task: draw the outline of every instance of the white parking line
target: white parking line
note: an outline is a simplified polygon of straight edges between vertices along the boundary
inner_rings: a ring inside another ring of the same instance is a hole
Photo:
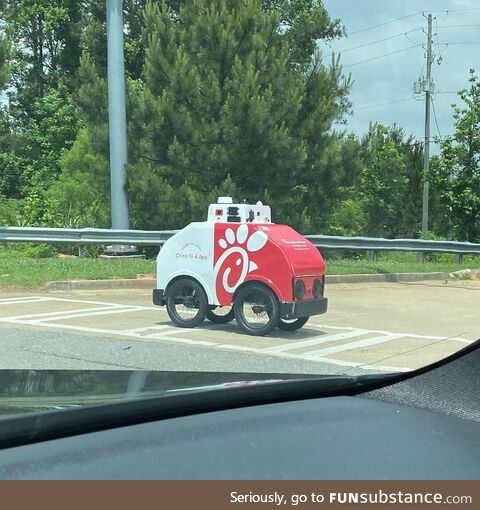
[[[178,328],[178,327],[170,325],[165,325],[161,328],[168,331],[166,333],[158,332],[153,333],[145,335],[140,335],[144,338],[160,338],[165,335],[169,336],[173,334],[183,333],[183,330]]]
[[[119,308],[126,308],[122,305],[115,305],[111,304],[107,307],[103,307],[87,308],[78,310],[67,310],[52,312],[47,312],[31,314],[17,315],[19,316],[4,317],[0,318],[0,321],[10,321],[12,320],[19,321],[23,320],[28,321],[36,321],[38,316],[39,318],[46,317],[54,319],[60,319],[62,315],[66,315],[74,313],[81,312],[91,313],[96,311],[107,310],[115,310]],[[39,321],[43,319],[38,319]]]
[[[111,315],[121,313],[130,313],[134,312],[143,311],[143,309],[130,307],[131,308],[115,308],[111,307],[110,309],[106,309],[102,310],[89,312],[85,313],[72,313],[67,315],[63,315],[58,317],[46,317],[41,319],[35,320],[26,320],[24,321],[33,324],[39,324],[45,322],[56,320],[63,320],[76,318],[96,316],[103,315]]]
[[[18,297],[16,298],[8,298],[0,299],[0,305],[22,304],[25,303],[25,304],[39,302],[48,300],[48,298],[38,297]]]
[[[292,359],[304,359],[308,361],[323,362],[334,365],[371,370],[373,369],[386,372],[407,372],[412,370],[413,368],[378,365],[374,362],[364,363],[339,360],[325,357],[317,358],[311,357],[304,354],[295,354],[284,352],[277,352],[270,355],[277,357]],[[264,351],[251,347],[226,344],[218,344],[216,348],[241,351],[255,353],[262,352]]]
[[[137,333],[131,333],[125,334],[124,330],[112,330],[108,329],[64,324],[50,323],[46,324],[37,324],[41,326],[48,328],[64,329],[69,330],[99,334],[104,334],[118,336],[125,338],[128,337],[137,340],[144,341],[148,339],[146,337]],[[169,341],[193,345],[212,346],[218,345],[218,343],[200,340],[195,340],[178,337],[171,337],[164,333],[164,334],[159,333],[157,337],[153,338],[154,339]],[[12,323],[25,325],[25,322],[17,321],[12,321]],[[179,334],[184,331],[179,330]]]
[[[156,325],[139,328],[129,329],[122,330],[126,333],[140,333],[148,331],[152,331],[161,330],[168,328],[173,328],[174,327],[168,324],[164,324],[162,325]]]
[[[47,300],[58,301],[63,302],[82,303],[102,305],[119,306],[135,306],[136,308],[140,308],[144,310],[153,310],[158,311],[162,309],[158,306],[151,306],[129,305],[127,304],[123,305],[119,303],[114,303],[99,301],[89,300],[85,300],[65,298],[53,298],[48,297]]]
[[[223,349],[234,350],[242,351],[247,352],[263,352],[261,351],[263,350],[252,347],[238,345],[228,344],[218,344],[218,347]]]
[[[460,337],[449,337],[426,335],[417,334],[409,333],[404,333],[396,332],[393,334],[398,334],[405,337],[412,338],[420,339],[437,340],[444,340],[448,339],[454,341],[458,341],[466,344],[470,344],[474,342],[474,340],[471,340]],[[357,328],[351,327],[330,326],[323,324],[308,323],[308,327],[309,325],[318,329],[323,329],[346,330],[357,331]],[[392,332],[381,330],[366,330],[368,334],[380,334],[389,335],[394,333]]]
[[[320,357],[326,355],[334,354],[350,350],[379,344],[387,342],[401,338],[405,338],[401,335],[389,334],[391,335],[383,335],[375,337],[357,341],[351,342],[345,344],[339,345],[317,350],[311,351],[304,353],[306,355],[310,357]]]
[[[391,372],[407,372],[412,370],[412,368],[392,366],[378,365],[374,362],[362,363],[348,361],[329,358],[327,357],[322,357],[314,361],[323,361],[336,365],[369,370],[373,369],[382,371]]]
[[[319,345],[330,342],[340,340],[366,335],[370,331],[361,329],[332,335],[323,335],[308,340],[292,342],[267,348],[262,349],[262,351],[267,353],[282,352],[307,347]]]

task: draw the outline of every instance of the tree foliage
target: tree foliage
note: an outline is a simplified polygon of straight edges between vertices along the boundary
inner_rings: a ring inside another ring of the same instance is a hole
[[[5,0],[2,10],[2,17],[4,21],[6,34],[13,43],[12,74],[12,83],[14,90],[12,101],[26,118],[30,112],[29,106],[38,98],[42,98],[49,89],[56,86],[62,78],[72,77],[79,65],[80,47],[80,24],[82,17],[82,3],[75,0],[32,0],[12,1]]]
[[[371,125],[361,138],[341,131],[351,106],[349,100],[350,78],[343,73],[339,56],[327,64],[321,59],[318,43],[341,37],[345,33],[340,21],[330,17],[321,0],[123,0],[129,160],[128,173],[131,225],[138,228],[177,228],[205,216],[207,205],[221,195],[232,195],[236,200],[261,201],[271,204],[275,222],[286,222],[304,232],[395,237],[418,237],[422,205],[423,145],[396,126]],[[0,0],[0,86],[4,99],[0,107],[0,222],[25,224],[106,227],[110,225],[106,22],[105,2],[90,0]],[[430,223],[436,235],[479,241],[480,237],[479,114],[479,78],[472,72],[468,89],[459,93],[464,105],[455,107],[456,134],[442,141],[441,154],[431,159]]]
[[[312,57],[316,54],[317,40],[329,41],[343,36],[345,32],[339,19],[332,20],[321,1],[317,0],[263,0],[263,6],[266,12],[275,12],[279,18],[280,29],[287,41],[289,48],[289,60],[291,64],[305,68],[310,64]]]
[[[406,137],[402,130],[396,127],[390,128],[376,124],[370,126],[369,130],[362,140],[363,160],[364,165],[359,186],[359,191],[362,197],[367,217],[367,234],[376,237],[415,237],[420,230],[422,201],[421,195],[422,183],[423,148],[413,137]]]
[[[79,26],[81,18],[81,3],[71,0],[23,0],[19,2],[4,1],[1,5],[1,17],[8,42],[7,64],[10,75],[7,92],[8,102],[0,112],[0,159],[2,170],[0,177],[0,192],[10,197],[22,198],[32,193],[42,201],[43,193],[56,179],[60,172],[59,161],[64,151],[70,147],[77,134],[79,124],[77,107],[72,96],[73,78],[79,66]],[[4,45],[0,42],[0,64]],[[0,80],[4,68],[0,65]]]
[[[475,71],[471,69],[469,79],[469,87],[459,92],[459,97],[462,101],[462,105],[454,105],[455,133],[451,136],[446,137],[441,143],[441,156],[433,161],[431,177],[441,196],[441,201],[447,212],[447,220],[453,236],[459,239],[474,242],[480,242],[480,80]]]
[[[341,188],[342,199],[337,204],[330,218],[329,231],[333,234],[350,236],[360,235],[377,237],[418,238],[421,225],[422,203],[423,163],[423,145],[396,126],[389,127],[379,124],[371,124],[368,131],[359,142],[354,136],[348,137],[351,150],[359,155],[361,169],[349,186]],[[431,210],[434,219],[438,212],[435,192],[432,192]],[[341,152],[346,153],[345,144]]]
[[[329,132],[334,122],[340,120],[346,109],[345,100],[350,85],[337,62],[325,69],[318,58],[312,59],[306,71],[291,64],[291,50],[288,39],[281,31],[279,12],[265,12],[258,0],[208,2],[204,0],[194,0],[181,6],[175,15],[167,4],[147,4],[145,12],[145,54],[144,79],[133,102],[130,119],[130,159],[129,186],[133,210],[141,225],[149,227],[163,224],[170,208],[163,201],[168,195],[165,190],[175,190],[171,198],[176,202],[184,196],[199,207],[185,207],[184,214],[172,216],[176,227],[192,219],[191,214],[205,208],[214,189],[225,185],[228,178],[234,184],[241,199],[253,200],[266,199],[274,206],[277,219],[306,227],[322,224],[335,194],[334,185],[346,174],[335,146],[339,136]],[[145,200],[145,189],[158,200]]]

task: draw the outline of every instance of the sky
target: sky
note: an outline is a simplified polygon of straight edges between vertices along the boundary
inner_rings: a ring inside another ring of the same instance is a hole
[[[407,134],[412,134],[419,139],[424,138],[425,106],[424,97],[414,97],[412,84],[425,74],[426,64],[425,54],[427,19],[423,15],[433,14],[433,49],[435,58],[442,57],[439,65],[436,61],[432,67],[432,77],[435,84],[434,104],[438,128],[436,123],[433,108],[431,112],[431,136],[445,136],[454,133],[452,103],[462,104],[455,93],[468,86],[469,69],[473,68],[480,72],[480,1],[472,0],[322,0],[331,17],[340,19],[347,32],[347,37],[328,43],[321,42],[320,46],[325,64],[330,62],[332,52],[341,54],[341,61],[345,73],[351,73],[354,82],[351,91],[350,98],[353,104],[353,115],[348,117],[345,128],[360,136],[368,130],[369,121],[377,121],[386,125],[396,124],[404,128]],[[437,153],[439,148],[434,145],[431,153]]]

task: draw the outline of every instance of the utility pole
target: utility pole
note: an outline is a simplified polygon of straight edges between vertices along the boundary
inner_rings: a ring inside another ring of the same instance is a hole
[[[430,110],[431,94],[433,91],[433,84],[431,78],[432,56],[432,14],[428,14],[427,47],[427,56],[426,79],[423,83],[422,89],[425,93],[425,134],[424,157],[424,163],[423,167],[424,171],[423,192],[422,223],[422,233],[428,232],[429,210],[429,184],[428,180],[430,139]]]
[[[108,64],[108,87],[109,121],[110,166],[111,186],[111,220],[113,229],[129,229],[128,199],[126,188],[127,142],[125,87],[124,50],[123,0],[106,0],[107,16],[107,42]],[[117,251],[122,251],[120,247],[115,247]]]

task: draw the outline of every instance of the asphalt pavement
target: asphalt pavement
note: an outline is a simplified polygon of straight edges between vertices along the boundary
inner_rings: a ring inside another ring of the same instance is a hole
[[[336,374],[340,373],[357,374],[392,371],[407,371],[441,359],[480,338],[480,282],[467,281],[445,282],[431,282],[328,285],[329,309],[327,314],[313,318],[299,332],[276,331],[267,337],[252,337],[241,333],[235,322],[225,325],[214,325],[208,322],[194,329],[183,329],[172,326],[164,309],[152,305],[150,290],[79,291],[74,293],[46,292],[0,292],[0,368],[37,369],[132,369],[267,372]]]

